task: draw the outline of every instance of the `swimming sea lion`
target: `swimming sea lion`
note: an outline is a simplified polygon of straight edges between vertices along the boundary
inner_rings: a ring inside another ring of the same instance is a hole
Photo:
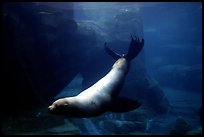
[[[139,54],[144,45],[144,40],[143,38],[140,42],[139,38],[134,38],[132,37],[128,52],[126,55],[120,55],[116,53],[106,46],[106,42],[105,45],[105,50],[112,56],[117,60],[112,67],[112,68],[107,75],[106,75],[98,81],[93,85],[76,96],[71,97],[67,97],[56,100],[52,105],[48,107],[48,111],[53,114],[65,115],[71,117],[93,117],[102,114],[107,111],[116,112],[125,112],[136,109],[140,106],[140,103],[135,100],[131,100],[127,98],[118,98],[118,96],[122,87],[125,77],[127,74],[129,69],[130,61]]]

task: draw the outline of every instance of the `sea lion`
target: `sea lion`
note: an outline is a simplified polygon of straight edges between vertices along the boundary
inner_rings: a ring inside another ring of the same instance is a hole
[[[143,38],[140,42],[139,38],[134,38],[132,37],[128,52],[126,55],[120,55],[116,53],[106,46],[106,42],[104,45],[106,51],[117,60],[113,65],[111,70],[102,78],[93,85],[76,96],[71,97],[67,97],[56,100],[52,105],[48,107],[48,111],[53,114],[65,115],[65,116],[82,118],[83,117],[91,117],[98,116],[106,112],[106,111],[117,112],[125,112],[133,110],[139,107],[140,105],[139,101],[129,99],[124,97],[120,98],[118,96],[124,82],[125,77],[127,74],[129,69],[130,61],[139,54],[144,45],[144,40]]]

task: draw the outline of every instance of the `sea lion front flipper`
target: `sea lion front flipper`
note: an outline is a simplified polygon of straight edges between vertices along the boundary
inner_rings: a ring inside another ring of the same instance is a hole
[[[137,101],[138,100],[133,100],[126,97],[119,97],[115,99],[114,100],[111,104],[109,110],[111,112],[118,112],[118,113],[122,112],[126,112],[131,111],[138,108],[138,107],[142,104]]]

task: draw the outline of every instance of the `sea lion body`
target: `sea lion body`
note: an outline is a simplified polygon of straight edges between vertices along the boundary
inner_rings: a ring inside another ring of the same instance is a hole
[[[124,106],[123,105],[123,104],[127,104],[131,106],[132,104],[133,108],[135,108],[139,107],[139,103],[136,101],[130,101],[126,99],[122,99],[122,101],[116,101],[124,82],[125,76],[127,75],[129,68],[129,64],[130,60],[124,56],[120,56],[109,49],[107,49],[109,53],[114,54],[116,58],[117,56],[119,57],[112,67],[112,69],[102,78],[93,85],[76,96],[72,97],[67,97],[59,99],[52,104],[49,108],[49,112],[51,113],[69,116],[72,117],[92,117],[97,116],[107,111],[116,111],[120,112],[120,108],[115,108],[114,104],[116,104],[115,102],[120,105],[116,107]],[[133,39],[132,38],[131,44],[133,45],[132,43]],[[119,103],[123,103],[122,105]],[[129,106],[125,106],[123,107],[127,107]],[[122,107],[121,110],[123,111]],[[131,58],[132,60],[132,55]]]

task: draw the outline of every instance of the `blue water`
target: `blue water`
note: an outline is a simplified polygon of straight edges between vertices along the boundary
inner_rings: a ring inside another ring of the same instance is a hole
[[[199,112],[199,108],[202,108],[202,2],[71,2],[57,2],[51,3],[47,2],[9,3],[2,3],[3,44],[3,63],[4,83],[4,98],[9,99],[8,103],[4,106],[2,116],[2,134],[23,134],[27,135],[40,134],[46,135],[51,134],[114,135],[122,134],[125,135],[141,135],[198,134],[202,134],[201,118],[202,113]],[[140,101],[142,105],[138,109],[125,113],[115,113],[107,112],[97,117],[89,118],[73,118],[57,115],[52,115],[47,112],[47,108],[51,103],[57,99],[70,96],[74,96],[92,85],[105,75],[106,75],[115,61],[105,52],[103,47],[105,42],[115,51],[120,54],[127,54],[131,36],[136,36],[145,40],[144,48],[141,52],[131,63],[130,69],[119,96],[123,96]]]

